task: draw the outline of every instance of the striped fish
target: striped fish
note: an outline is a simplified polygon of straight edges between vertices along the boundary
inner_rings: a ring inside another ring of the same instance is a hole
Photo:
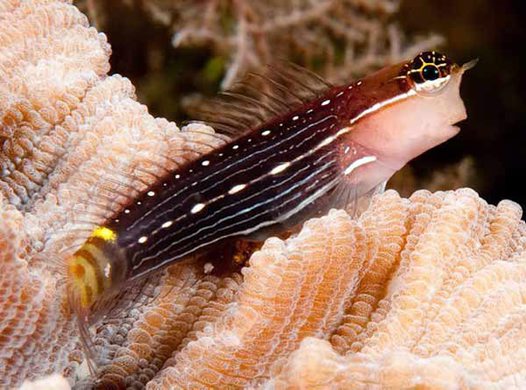
[[[415,156],[453,136],[459,131],[453,124],[465,118],[465,109],[458,92],[462,74],[470,65],[456,66],[445,55],[435,52],[425,52],[408,62],[391,66],[351,84],[334,87],[309,72],[296,67],[271,69],[267,75],[253,75],[204,111],[205,119],[219,131],[232,135],[232,141],[167,174],[129,203],[102,226],[96,228],[83,246],[68,260],[69,298],[80,320],[89,325],[107,312],[112,297],[133,283],[171,264],[234,239],[258,240],[292,229],[311,217],[325,213],[332,207],[343,208],[382,185],[395,172]]]

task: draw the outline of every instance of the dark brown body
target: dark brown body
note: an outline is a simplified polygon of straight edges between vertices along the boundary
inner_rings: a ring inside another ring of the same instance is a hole
[[[412,61],[386,68],[350,85],[326,88],[322,91],[310,86],[305,80],[314,77],[308,74],[292,77],[298,91],[283,77],[279,80],[262,78],[275,87],[275,92],[260,91],[260,99],[235,93],[228,95],[235,98],[234,110],[239,111],[239,116],[222,108],[211,112],[215,128],[228,127],[237,133],[234,140],[168,174],[133,200],[102,227],[98,227],[69,263],[73,301],[92,318],[104,312],[113,296],[123,290],[124,286],[168,265],[233,239],[263,240],[270,234],[278,234],[291,229],[313,216],[325,213],[328,209],[344,207],[384,182],[410,159],[455,134],[457,129],[450,125],[466,114],[458,93],[462,69],[456,68],[455,81],[440,98],[432,97],[432,93],[443,89],[449,83],[451,67],[442,55],[431,52],[421,54]],[[431,66],[437,67],[435,72],[424,72],[421,81],[416,76]],[[290,105],[281,96],[288,95],[297,101]],[[257,125],[252,124],[252,118],[261,118]],[[434,79],[425,79],[427,73],[433,75]],[[305,90],[312,94],[305,99]],[[424,91],[427,97],[418,96]]]

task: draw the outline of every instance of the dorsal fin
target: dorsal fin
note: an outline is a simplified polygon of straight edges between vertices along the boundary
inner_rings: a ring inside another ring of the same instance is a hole
[[[197,119],[232,137],[236,138],[262,125],[271,119],[285,115],[322,96],[322,95],[333,86],[314,73],[298,65],[289,63],[266,66],[264,73],[248,73],[241,81],[236,83],[231,89],[221,93],[216,97],[191,110],[192,116]]]

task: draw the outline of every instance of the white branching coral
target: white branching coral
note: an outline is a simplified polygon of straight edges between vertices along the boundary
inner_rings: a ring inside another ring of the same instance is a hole
[[[216,53],[229,58],[228,70],[223,80],[223,89],[228,87],[249,69],[257,69],[278,59],[292,59],[309,65],[322,64],[321,71],[333,81],[348,81],[352,76],[361,75],[373,69],[411,57],[423,49],[436,46],[442,40],[436,36],[408,43],[392,18],[399,8],[399,0],[357,0],[245,1],[233,1],[207,0],[198,2],[192,1],[144,1],[143,6],[160,22],[171,25],[174,32],[173,41],[174,46],[205,44],[213,48]]]

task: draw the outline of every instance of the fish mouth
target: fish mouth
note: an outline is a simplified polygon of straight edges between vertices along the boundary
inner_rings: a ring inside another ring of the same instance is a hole
[[[461,127],[459,125],[455,124],[456,125],[451,125],[449,126],[450,132],[453,136],[459,133],[461,129]]]
[[[466,63],[462,64],[460,67],[462,73],[463,73],[473,68],[478,64],[479,60],[479,58],[474,58],[476,59],[471,60]]]
[[[446,127],[450,130],[449,133],[453,136],[459,133],[461,130],[460,124],[466,120],[467,118],[467,114],[465,110],[464,110],[462,114],[458,116],[458,119],[451,121],[451,123]]]

